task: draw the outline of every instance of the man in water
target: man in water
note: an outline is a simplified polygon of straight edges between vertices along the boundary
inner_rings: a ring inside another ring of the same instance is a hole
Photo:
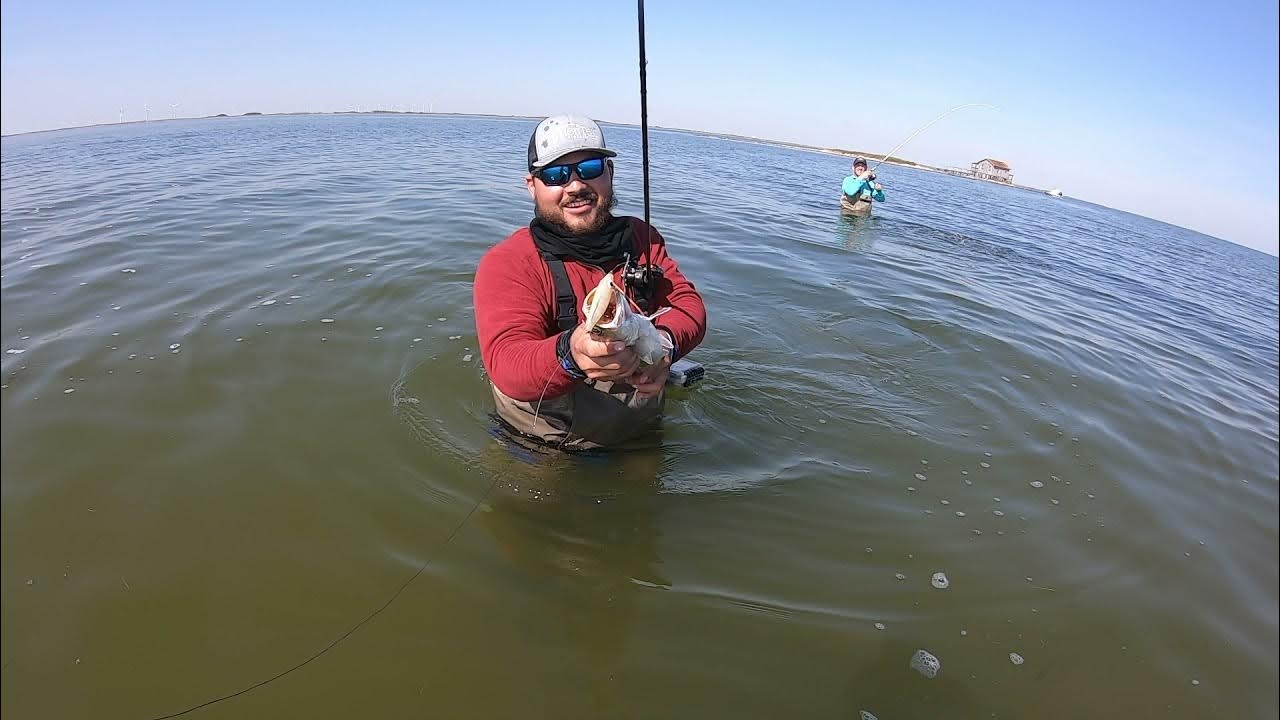
[[[855,159],[852,169],[854,173],[844,179],[842,185],[842,210],[857,215],[870,216],[872,207],[872,201],[883,202],[885,198],[882,185],[875,182],[875,173],[868,170],[867,160],[860,157]]]
[[[662,412],[670,364],[696,347],[706,334],[706,310],[700,294],[680,270],[659,232],[635,217],[613,217],[613,151],[607,148],[599,125],[586,117],[563,115],[543,119],[529,139],[526,185],[534,204],[535,219],[486,252],[477,269],[474,284],[474,306],[480,348],[500,419],[519,434],[574,450],[617,445],[655,426]],[[670,308],[653,322],[674,346],[669,357],[646,368],[630,347],[594,337],[582,327],[582,300],[607,273],[646,314]]]

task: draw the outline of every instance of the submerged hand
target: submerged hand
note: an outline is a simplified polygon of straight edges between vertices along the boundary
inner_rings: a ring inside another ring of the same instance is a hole
[[[633,375],[641,362],[634,351],[621,342],[600,340],[594,337],[580,324],[573,332],[570,339],[570,348],[574,360],[582,371],[589,379],[615,381],[623,380]]]

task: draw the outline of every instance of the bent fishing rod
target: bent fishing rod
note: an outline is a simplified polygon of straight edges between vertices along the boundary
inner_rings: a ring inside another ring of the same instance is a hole
[[[872,173],[877,168],[896,152],[921,133],[936,123],[949,115],[962,109],[973,107],[987,107],[993,109],[998,109],[997,106],[985,103],[970,103],[957,106],[948,110],[927,123],[918,129],[897,145],[879,161],[868,170]]]

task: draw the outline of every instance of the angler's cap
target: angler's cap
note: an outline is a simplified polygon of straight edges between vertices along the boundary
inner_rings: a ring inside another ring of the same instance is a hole
[[[866,168],[868,165],[866,159],[861,157],[856,157],[853,163],[853,167],[856,168],[859,164]]]
[[[594,152],[606,157],[615,157],[617,153],[606,148],[603,132],[597,123],[586,117],[574,115],[557,115],[542,120],[535,129],[529,141],[528,154],[528,164],[531,171],[543,168],[553,163],[560,158],[573,152],[586,151]]]

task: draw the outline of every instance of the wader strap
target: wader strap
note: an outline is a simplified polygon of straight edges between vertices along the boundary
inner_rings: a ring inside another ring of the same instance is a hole
[[[574,329],[578,325],[577,308],[577,302],[572,285],[563,261],[556,258],[543,256],[553,276],[556,292],[556,321],[560,330],[565,331]]]

